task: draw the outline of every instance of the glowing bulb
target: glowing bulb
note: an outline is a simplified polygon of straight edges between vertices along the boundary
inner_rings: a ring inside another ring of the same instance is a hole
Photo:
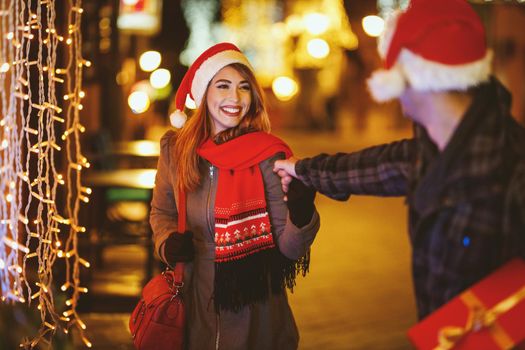
[[[81,258],[79,258],[79,263],[80,263],[86,267],[87,268],[89,268],[91,266],[89,262]]]
[[[85,324],[79,319],[77,318],[76,320],[80,327],[84,330],[87,328]]]
[[[62,313],[64,317],[72,316],[71,315],[75,312],[72,310],[67,310],[69,311],[65,311]]]
[[[372,37],[378,37],[383,32],[385,23],[384,22],[384,21],[381,17],[373,15],[368,15],[370,16],[365,16],[362,20],[362,26],[366,34]]]
[[[139,64],[140,68],[144,71],[149,72],[153,71],[159,67],[161,62],[161,55],[159,52],[155,51],[146,51],[140,56],[139,60]]]
[[[317,38],[309,41],[308,40],[307,46],[307,50],[310,55],[315,58],[320,59],[327,57],[330,51],[330,47],[326,41],[322,39]]]
[[[87,339],[88,338],[82,337],[82,339],[85,345],[89,348],[93,347],[92,346],[92,343]]]
[[[9,70],[10,66],[8,63],[3,63],[0,67],[0,72],[3,73],[7,72]]]
[[[166,86],[170,83],[171,77],[171,76],[170,72],[166,69],[158,69],[151,73],[150,78],[150,84],[155,88],[160,89]]]

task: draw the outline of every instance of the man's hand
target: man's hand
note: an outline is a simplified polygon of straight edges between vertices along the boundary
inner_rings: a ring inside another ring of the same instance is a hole
[[[273,171],[277,173],[281,177],[281,181],[283,192],[287,193],[289,189],[290,184],[293,178],[298,176],[295,171],[295,165],[298,159],[294,157],[291,157],[285,160],[277,160],[274,164]],[[286,201],[286,196],[285,199]]]

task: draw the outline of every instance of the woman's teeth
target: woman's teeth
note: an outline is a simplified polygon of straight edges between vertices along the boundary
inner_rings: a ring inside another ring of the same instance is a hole
[[[223,107],[222,110],[227,113],[231,114],[235,114],[239,113],[241,109],[240,108],[228,107]]]

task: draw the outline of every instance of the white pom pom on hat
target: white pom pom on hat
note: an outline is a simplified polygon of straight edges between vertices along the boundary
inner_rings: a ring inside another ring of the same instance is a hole
[[[435,91],[464,90],[488,80],[491,72],[491,51],[487,49],[484,28],[477,14],[465,0],[411,0],[408,8],[403,12],[396,12],[386,23],[385,31],[379,41],[379,52],[384,61],[384,69],[374,72],[368,82],[370,92],[376,101],[383,102],[399,97],[408,85],[418,91]],[[400,78],[405,82],[400,83]]]
[[[240,63],[246,66],[253,71],[253,69],[247,59],[237,46],[231,43],[225,42],[214,45],[209,48],[200,55],[189,68],[182,80],[176,93],[175,100],[175,106],[176,110],[170,114],[170,123],[176,128],[182,128],[188,118],[184,111],[185,102],[188,95],[194,100],[197,107],[201,104],[203,96],[209,83],[213,78],[217,72],[226,66],[235,63]]]
[[[171,125],[176,128],[180,128],[179,129],[183,127],[187,119],[187,115],[184,112],[177,109],[169,115]]]
[[[406,82],[402,72],[400,71],[399,67],[396,66],[389,70],[382,69],[374,71],[371,76],[367,81],[370,93],[376,102],[385,102],[391,100],[400,96],[403,92],[405,90]]]

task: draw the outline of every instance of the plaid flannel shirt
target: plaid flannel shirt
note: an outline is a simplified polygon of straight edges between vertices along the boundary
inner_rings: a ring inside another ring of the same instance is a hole
[[[424,317],[511,258],[518,255],[525,256],[525,130],[515,122],[509,114],[510,94],[494,79],[477,89],[473,102],[443,152],[438,151],[422,127],[416,126],[414,138],[373,147],[350,154],[320,155],[299,161],[296,165],[297,175],[305,184],[334,199],[345,200],[354,194],[386,196],[406,196],[409,212],[409,230],[412,247],[413,277],[419,317]]]

